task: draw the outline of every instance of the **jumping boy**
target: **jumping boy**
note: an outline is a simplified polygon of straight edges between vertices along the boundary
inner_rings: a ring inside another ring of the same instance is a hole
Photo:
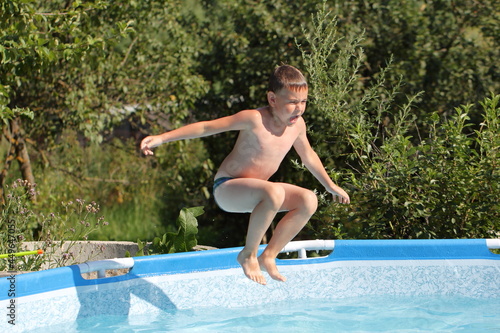
[[[293,146],[305,166],[333,196],[338,202],[348,204],[350,199],[347,193],[332,182],[318,156],[311,147],[306,135],[306,126],[302,116],[305,111],[308,93],[308,85],[302,73],[294,67],[287,65],[276,67],[270,78],[267,96],[269,106],[241,111],[233,115],[209,121],[198,122],[158,135],[145,137],[141,144],[141,149],[145,155],[154,155],[151,149],[164,143],[180,140],[204,137],[227,131],[239,131],[239,135],[232,151],[224,160],[215,176],[214,187],[214,198],[221,209],[228,212],[250,213],[246,244],[237,259],[249,279],[264,285],[266,281],[261,269],[265,271],[275,280],[286,281],[285,277],[280,274],[276,265],[276,257],[286,244],[292,240],[305,225],[317,208],[317,197],[312,191],[290,184],[267,181],[276,171],[287,153]],[[276,214],[281,211],[287,212],[278,224],[271,239],[262,254],[257,258],[258,248],[264,235]]]

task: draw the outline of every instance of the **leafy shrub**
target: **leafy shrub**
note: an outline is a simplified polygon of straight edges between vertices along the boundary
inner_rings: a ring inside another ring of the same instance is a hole
[[[352,192],[354,205],[352,212],[342,214],[347,221],[354,222],[361,226],[363,236],[369,238],[478,238],[497,237],[500,229],[500,210],[498,199],[500,195],[498,163],[500,142],[498,121],[499,113],[498,103],[500,94],[484,101],[484,121],[480,124],[468,123],[468,105],[457,108],[456,113],[451,119],[441,121],[436,113],[432,118],[429,137],[415,144],[403,133],[388,138],[376,149],[363,155],[366,160],[362,165],[361,173],[351,172],[351,179],[354,187]],[[475,124],[479,129],[468,132]],[[340,216],[338,210],[335,215]]]
[[[308,42],[302,49],[307,70],[310,75],[311,95],[315,104],[316,117],[327,120],[320,133],[323,138],[332,138],[321,146],[320,153],[328,162],[332,154],[343,156],[345,165],[341,165],[341,171],[331,171],[332,178],[347,188],[352,200],[350,207],[331,205],[317,213],[319,220],[314,227],[318,237],[395,238],[458,238],[497,237],[500,229],[500,209],[498,200],[500,196],[498,167],[500,139],[498,94],[482,101],[483,119],[480,123],[470,122],[469,114],[472,105],[458,107],[450,119],[441,119],[437,112],[432,115],[424,128],[417,128],[412,105],[421,95],[409,96],[406,105],[398,106],[393,103],[401,85],[386,88],[385,75],[391,71],[390,62],[373,78],[360,88],[361,77],[359,73],[364,55],[360,45],[363,36],[338,36],[335,22],[324,9],[315,16],[315,29],[306,33]],[[423,139],[419,133],[428,133]],[[334,169],[331,163],[326,168]]]

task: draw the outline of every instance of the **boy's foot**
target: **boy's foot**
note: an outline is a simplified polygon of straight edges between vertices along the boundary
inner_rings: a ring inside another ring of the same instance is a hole
[[[246,276],[253,281],[266,286],[266,281],[264,276],[261,270],[258,259],[254,256],[248,255],[242,251],[238,255],[237,259],[243,269]]]
[[[285,282],[286,281],[286,277],[282,276],[279,272],[277,268],[275,258],[273,257],[266,257],[262,255],[258,258],[258,259],[261,269],[266,271],[274,280]]]

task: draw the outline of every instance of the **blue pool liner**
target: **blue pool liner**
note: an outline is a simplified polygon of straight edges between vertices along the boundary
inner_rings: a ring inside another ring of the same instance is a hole
[[[134,257],[134,266],[127,275],[98,279],[87,280],[82,278],[80,268],[76,265],[29,273],[16,276],[16,298],[65,288],[112,283],[120,281],[158,275],[182,274],[207,271],[224,270],[240,267],[236,260],[237,254],[241,251],[242,247],[232,248],[139,257]],[[336,240],[334,249],[330,255],[324,257],[309,259],[277,260],[278,266],[297,265],[307,264],[312,265],[328,262],[343,261],[387,260],[430,260],[479,259],[500,260],[500,256],[493,253],[487,248],[485,239],[446,239],[444,240]],[[0,278],[0,290],[7,290],[10,283],[6,278]],[[4,291],[0,296],[0,300],[10,299]],[[260,247],[260,252],[264,250],[265,245]]]
[[[476,298],[500,298],[500,255],[491,252],[485,239],[462,239],[458,240],[345,240],[327,241],[329,245],[325,249],[333,252],[322,257],[277,260],[279,271],[289,279],[285,283],[272,280],[266,275],[268,283],[265,287],[246,279],[236,259],[242,248],[234,248],[120,259],[120,263],[126,262],[132,268],[124,275],[85,280],[81,274],[96,263],[104,268],[108,261],[83,264],[0,278],[0,307],[6,314],[11,303],[15,303],[16,327],[11,326],[6,319],[0,321],[0,331],[19,331],[71,322],[81,318],[104,315],[131,315],[151,314],[200,307],[242,307],[293,299],[319,299],[357,297],[376,295],[425,296],[443,295]],[[13,287],[16,296],[8,294]]]

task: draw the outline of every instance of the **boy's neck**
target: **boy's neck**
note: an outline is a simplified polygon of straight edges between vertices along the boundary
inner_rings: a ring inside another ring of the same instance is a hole
[[[281,121],[274,113],[272,107],[268,105],[268,106],[264,108],[264,112],[267,112],[269,116],[269,124],[268,128],[272,134],[276,135],[277,136],[281,136],[285,131],[288,126]]]

